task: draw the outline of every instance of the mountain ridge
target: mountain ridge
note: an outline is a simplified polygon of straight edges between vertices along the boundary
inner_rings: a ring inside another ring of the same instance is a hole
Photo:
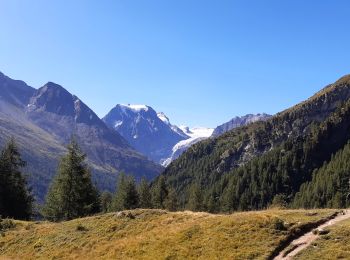
[[[249,114],[242,116],[237,116],[233,118],[229,121],[216,127],[213,132],[212,137],[217,137],[222,134],[231,130],[238,127],[245,126],[245,125],[259,121],[263,121],[268,119],[272,116],[265,113],[259,114],[261,113],[257,114]]]
[[[151,179],[158,175],[162,169],[159,165],[153,163],[129,146],[125,139],[116,132],[105,125],[93,111],[76,96],[70,93],[60,85],[50,82],[38,89],[30,87],[22,81],[17,81],[1,74],[0,79],[0,133],[0,145],[4,145],[12,135],[16,140],[25,160],[28,162],[26,170],[29,182],[38,201],[42,202],[50,182],[56,171],[59,157],[66,151],[65,146],[74,134],[83,150],[87,153],[87,162],[92,170],[93,179],[101,190],[114,190],[118,172],[124,171],[135,176],[138,181],[142,176]]]

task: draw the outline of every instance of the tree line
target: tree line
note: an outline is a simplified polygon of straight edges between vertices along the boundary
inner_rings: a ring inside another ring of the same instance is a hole
[[[138,185],[134,178],[121,172],[118,179],[116,192],[113,194],[106,191],[100,194],[93,182],[92,182],[90,169],[86,163],[86,156],[79,146],[74,137],[67,147],[67,153],[61,157],[56,174],[49,188],[44,205],[40,208],[39,213],[46,219],[52,221],[62,221],[92,215],[100,212],[104,213],[109,212],[140,208],[151,208],[166,209],[174,212],[178,207],[177,197],[174,190],[170,188],[166,185],[164,177],[158,178],[157,182],[150,184],[144,177]],[[21,157],[20,153],[14,139],[11,139],[0,153],[0,216],[26,220],[32,217],[34,199],[28,186],[23,169],[27,163]]]
[[[71,142],[68,146],[68,152],[61,160],[58,168],[58,172],[50,187],[46,198],[46,202],[41,212],[45,218],[52,221],[58,221],[67,220],[90,215],[102,212],[102,213],[125,210],[140,208],[146,208],[144,209],[155,208],[173,210],[177,210],[177,199],[173,190],[166,185],[164,178],[160,178],[152,186],[143,178],[139,184],[136,184],[135,178],[124,173],[119,173],[116,190],[115,194],[105,191],[101,195],[91,181],[91,174],[85,162],[86,155],[81,150],[76,142],[73,138]]]

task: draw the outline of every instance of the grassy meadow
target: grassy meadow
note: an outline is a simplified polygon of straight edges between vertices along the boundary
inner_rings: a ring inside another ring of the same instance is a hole
[[[170,212],[159,210],[143,210],[139,209],[95,216],[59,223],[14,221],[15,225],[3,230],[0,239],[0,259],[159,259],[267,259],[286,237],[306,224],[314,222],[334,214],[336,210],[271,210],[251,212],[236,213],[228,215],[215,215],[206,213],[180,212]],[[322,241],[323,244],[330,241]],[[350,242],[348,237],[346,242]]]

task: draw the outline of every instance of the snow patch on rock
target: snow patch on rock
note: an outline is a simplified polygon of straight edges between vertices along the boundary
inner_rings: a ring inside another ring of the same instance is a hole
[[[166,167],[167,166],[174,160],[176,159],[190,147],[195,144],[208,138],[211,136],[214,130],[213,128],[198,127],[190,128],[186,126],[180,126],[179,129],[181,129],[185,134],[189,136],[189,138],[185,140],[183,140],[179,142],[172,148],[172,152],[171,156],[162,162],[162,165]]]

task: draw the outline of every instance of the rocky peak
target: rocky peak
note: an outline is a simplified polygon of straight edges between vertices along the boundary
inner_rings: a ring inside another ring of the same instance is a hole
[[[66,90],[61,86],[51,82],[49,82],[37,90],[31,99],[30,103],[28,106],[28,110],[31,111],[37,110],[49,112],[63,116],[75,116],[75,112],[74,97]]]
[[[103,118],[104,122],[109,126],[117,131],[138,151],[146,155],[154,161],[159,163],[162,160],[170,155],[174,145],[181,140],[189,138],[179,129],[171,125],[169,120],[164,113],[157,113],[152,107],[144,105],[132,105],[130,104],[126,105],[118,104]]]
[[[261,113],[257,114],[248,114],[244,116],[238,117],[240,116],[237,116],[230,120],[230,121],[219,126],[215,129],[212,135],[214,137],[216,137],[226,132],[236,128],[239,127],[243,126],[259,121],[264,121],[272,117],[271,116],[265,113],[259,114]]]
[[[35,91],[35,89],[29,86],[24,82],[19,80],[14,80],[8,77],[2,73],[0,71],[0,101],[6,102],[9,103],[18,107],[25,108],[28,103],[31,97]]]

